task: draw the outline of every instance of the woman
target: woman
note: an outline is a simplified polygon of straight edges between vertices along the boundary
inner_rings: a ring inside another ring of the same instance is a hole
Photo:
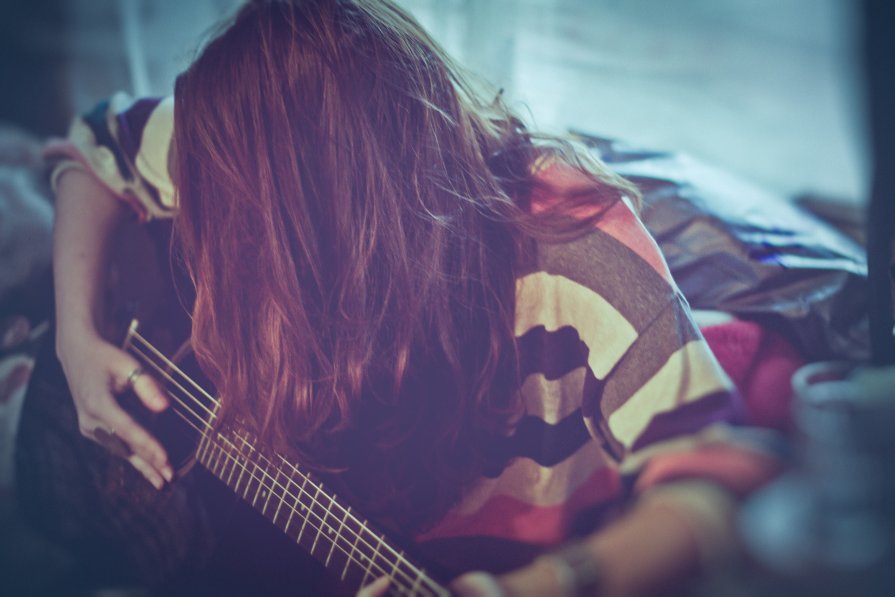
[[[222,398],[222,424],[237,420],[253,428],[266,444],[321,473],[354,505],[386,528],[430,547],[456,573],[487,566],[504,574],[461,576],[458,591],[515,594],[581,593],[638,594],[682,578],[723,541],[733,500],[768,476],[768,459],[723,439],[723,424],[735,414],[732,388],[696,329],[658,251],[635,215],[636,188],[565,144],[533,135],[497,100],[485,100],[410,16],[386,1],[255,1],[246,5],[179,78],[175,89],[173,139],[169,146],[170,102],[109,103],[74,127],[70,141],[49,150],[63,159],[54,174],[58,200],[55,235],[57,346],[84,436],[107,441],[112,433],[129,462],[159,489],[174,478],[163,447],[118,406],[113,396],[131,386],[150,410],[164,410],[167,401],[156,382],[101,334],[102,290],[111,233],[118,225],[126,198],[145,219],[174,216],[174,239],[195,288],[191,343]],[[584,533],[584,540],[534,560],[528,546],[549,551]]]

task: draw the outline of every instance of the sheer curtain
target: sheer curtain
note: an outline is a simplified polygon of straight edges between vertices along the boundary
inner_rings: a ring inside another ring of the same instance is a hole
[[[860,201],[865,195],[866,166],[859,77],[855,57],[857,3],[843,0],[580,0],[398,0],[461,62],[493,83],[534,127],[559,132],[572,127],[646,146],[689,152],[787,195],[808,190],[847,200]],[[176,73],[189,63],[200,38],[220,18],[240,3],[236,0],[74,0],[74,44],[85,60],[76,61],[72,78],[75,102],[80,109],[112,89],[124,87],[137,93],[170,94]]]

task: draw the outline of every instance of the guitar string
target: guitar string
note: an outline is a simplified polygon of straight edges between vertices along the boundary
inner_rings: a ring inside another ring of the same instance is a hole
[[[425,570],[411,563],[402,552],[397,551],[389,545],[379,541],[379,547],[375,549],[359,531],[352,531],[349,526],[350,531],[375,553],[379,553],[379,549],[384,546],[400,562],[414,571],[413,575],[402,572],[415,581],[426,582],[440,590],[440,585],[428,576]],[[216,405],[220,402],[193,380],[175,364],[138,332],[133,330],[130,337],[139,341],[168,367],[179,375],[190,385],[198,389],[208,400]],[[181,391],[208,414],[213,422],[217,415],[213,412],[190,392],[177,383],[169,374],[156,364],[152,363],[156,369],[181,389]],[[368,528],[366,522],[362,522],[341,504],[330,498],[330,509],[334,504],[343,514],[342,520],[350,519],[369,534],[373,534]],[[313,488],[317,489],[317,484],[293,464],[278,454],[279,458],[293,470],[301,479],[305,483],[310,482]],[[278,469],[276,464],[272,462],[262,453],[249,446],[254,451],[270,465]],[[312,505],[324,506],[310,492],[304,492],[311,499]],[[262,473],[285,490],[267,471],[261,469]],[[213,426],[190,410],[192,414],[201,420],[208,428],[213,430]]]
[[[381,552],[374,548],[361,533],[343,525],[343,528],[360,540],[361,545],[357,542],[352,543],[350,552],[335,540],[329,539],[349,560],[368,570],[374,567],[384,574],[388,572],[374,559],[377,555],[382,556]],[[217,447],[220,453],[237,465],[261,486],[273,490],[278,486],[286,494],[293,495],[288,488],[281,483],[264,468],[255,466],[257,470],[270,480],[270,487],[265,487],[265,481],[252,472],[231,453],[225,452],[225,448],[205,431],[183,416],[184,421],[192,427],[204,438]],[[385,543],[380,543],[380,547],[385,547],[395,555],[397,560],[409,567],[419,570],[418,574],[413,575],[398,567],[393,571],[399,573],[416,588],[423,583],[438,587],[432,591],[437,595],[440,588],[423,570],[413,565],[403,556]],[[313,530],[322,531],[324,527],[336,533],[337,537],[341,537],[342,533],[336,529],[322,517],[313,510],[314,506],[324,507],[322,503],[292,479],[288,479],[300,492],[311,500],[310,506],[305,506],[303,502],[296,498],[296,503],[308,508],[308,512],[320,520],[320,526],[315,526],[314,521],[308,520]],[[131,347],[152,367],[192,399],[193,403],[208,411],[210,416],[214,417],[214,413],[210,411],[194,396],[169,375],[161,366],[154,362],[136,346]],[[209,431],[215,430],[179,397],[172,392],[167,392]],[[372,564],[368,567],[352,555],[356,551],[360,551],[357,547],[366,547],[373,550],[374,557],[366,556]],[[271,461],[262,453],[257,451],[244,438],[239,437],[246,447],[256,453],[268,463],[289,478],[288,471],[284,471]],[[280,455],[277,455],[300,476],[301,480],[310,482],[313,488],[317,488],[317,484],[311,480],[291,463]],[[226,436],[217,431],[217,436],[222,440],[227,442],[241,456],[246,456],[241,449],[237,446]],[[351,519],[363,529],[372,534],[364,523],[361,522],[351,514]],[[286,504],[285,499],[281,497],[281,503],[287,506],[292,512],[301,516],[295,506]],[[339,507],[342,511],[350,515],[350,511],[346,510],[337,502],[332,500],[330,508],[334,505]],[[144,339],[139,338],[151,348],[155,348]],[[163,355],[158,356],[167,361]],[[178,371],[182,375],[186,377],[184,373]]]

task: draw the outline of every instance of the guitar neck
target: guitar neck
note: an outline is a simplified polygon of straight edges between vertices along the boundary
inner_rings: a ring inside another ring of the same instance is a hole
[[[196,460],[232,490],[349,586],[359,588],[381,576],[390,576],[390,593],[416,595],[450,595],[450,593],[387,539],[344,505],[322,485],[281,455],[263,452],[255,437],[241,429],[216,429],[211,422],[215,416],[217,401],[137,332],[133,324],[123,347],[140,361],[146,371],[156,376],[167,390],[172,408],[200,437]]]
[[[401,551],[393,547],[384,536],[373,531],[366,521],[356,516],[322,485],[280,456],[267,456],[258,451],[248,433],[220,433],[204,437],[197,453],[197,461],[282,531],[350,586],[360,587],[381,576],[391,576],[393,590],[400,594],[423,595],[445,595],[450,594]]]

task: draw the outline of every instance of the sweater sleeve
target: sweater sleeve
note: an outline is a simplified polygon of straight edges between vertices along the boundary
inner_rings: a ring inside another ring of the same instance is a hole
[[[133,99],[125,94],[119,93],[97,104],[93,109],[74,120],[66,138],[49,142],[45,148],[44,154],[51,166],[51,183],[55,190],[56,182],[63,172],[75,168],[88,172],[118,197],[129,204],[144,221],[155,218],[171,218],[177,210],[175,193],[168,166],[173,129],[173,97]]]
[[[778,462],[761,433],[739,427],[743,411],[741,399],[732,383],[718,363],[692,318],[686,300],[675,290],[670,299],[637,334],[636,338],[607,374],[596,396],[584,396],[588,427],[618,461],[621,474],[633,480],[634,491],[641,493],[666,483],[698,479],[712,482],[737,495],[745,495],[776,473]]]
[[[562,320],[548,321],[545,308],[535,302],[532,316],[520,308],[525,330],[540,322],[550,329],[573,328],[586,357],[586,370],[581,397],[581,411],[587,428],[638,493],[667,482],[697,479],[713,482],[737,494],[746,493],[774,473],[778,463],[761,436],[738,427],[742,410],[739,394],[715,358],[691,316],[689,306],[672,279],[661,253],[630,207],[620,203],[609,210],[593,232],[570,243],[541,246],[537,277],[553,280],[551,294],[560,298],[551,304],[561,304]]]

